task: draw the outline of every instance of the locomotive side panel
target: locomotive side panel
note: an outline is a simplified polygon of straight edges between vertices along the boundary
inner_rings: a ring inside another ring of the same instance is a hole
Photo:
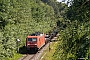
[[[45,39],[44,34],[43,36],[39,36],[37,43],[37,46],[39,50],[44,44],[45,46]]]

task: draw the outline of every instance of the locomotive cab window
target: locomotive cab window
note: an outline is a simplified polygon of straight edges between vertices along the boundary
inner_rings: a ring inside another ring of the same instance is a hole
[[[37,41],[37,39],[36,38],[32,38],[32,41]]]
[[[28,41],[37,41],[37,38],[28,38]]]

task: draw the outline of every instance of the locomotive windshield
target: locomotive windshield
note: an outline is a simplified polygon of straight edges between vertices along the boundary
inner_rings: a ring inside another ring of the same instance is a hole
[[[28,38],[28,41],[37,41],[37,38]]]

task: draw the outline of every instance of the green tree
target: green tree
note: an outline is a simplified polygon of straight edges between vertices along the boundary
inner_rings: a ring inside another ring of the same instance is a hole
[[[42,1],[38,0],[6,0],[8,1],[4,0],[0,0],[0,46],[1,44],[0,49],[0,59],[6,60],[5,59],[9,60],[7,59],[12,58],[13,58],[16,52],[16,47],[17,49],[16,43],[16,39],[19,38],[21,40],[19,48],[20,47],[21,47],[25,45],[26,36],[34,32],[38,31],[46,33],[50,31],[50,29],[51,31],[53,27],[56,26],[55,22],[56,24],[54,13],[54,11],[52,7],[48,5],[43,3]]]

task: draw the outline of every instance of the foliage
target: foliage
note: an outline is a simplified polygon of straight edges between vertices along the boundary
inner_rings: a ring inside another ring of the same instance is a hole
[[[55,56],[54,56],[57,60],[61,60],[59,59],[63,60],[66,59],[64,60],[74,59],[72,60],[77,60],[79,58],[88,58],[89,54],[87,54],[89,49],[90,40],[89,36],[90,38],[90,32],[89,34],[90,30],[89,23],[87,23],[80,25],[79,24],[77,21],[75,21],[73,22],[66,27],[65,29],[60,31],[60,38],[59,36],[60,41],[58,46],[57,47],[57,51],[56,49]]]
[[[60,35],[59,39],[60,41],[58,45],[54,56],[54,60],[72,60],[85,59],[83,60],[88,59],[90,59],[89,56],[90,58],[90,37],[89,39],[90,35],[90,25],[89,27],[90,23],[90,17],[89,19],[90,13],[88,13],[90,8],[89,5],[90,5],[90,1],[88,0],[79,0],[81,1],[77,0],[73,0],[72,4],[69,8],[67,12],[67,17],[65,21],[64,22],[66,26],[65,28],[61,29],[60,30]]]
[[[55,22],[54,12],[53,8],[46,4],[45,4],[39,0],[32,0],[34,1],[30,0],[0,0],[0,46],[1,44],[0,49],[0,59],[3,60],[1,59],[5,60],[3,59],[13,58],[16,52],[17,47],[16,44],[16,39],[19,38],[21,40],[19,48],[20,47],[24,45],[25,45],[25,40],[27,35],[36,31],[38,31],[46,33],[51,30],[54,26],[56,26],[55,24],[56,20]]]
[[[56,19],[57,20],[62,20],[60,19],[66,16],[67,15],[65,15],[68,8],[68,7],[65,3],[57,2],[57,0],[40,0],[42,1],[50,6],[52,6],[53,7]]]
[[[74,0],[72,6],[70,6],[70,7],[67,14],[67,18],[69,18],[71,20],[77,20],[81,22],[84,21],[85,22],[90,20],[90,17],[89,19],[90,15],[90,10],[89,12],[90,9],[89,4],[90,6],[90,1],[88,0],[83,0],[77,1],[79,0]]]

